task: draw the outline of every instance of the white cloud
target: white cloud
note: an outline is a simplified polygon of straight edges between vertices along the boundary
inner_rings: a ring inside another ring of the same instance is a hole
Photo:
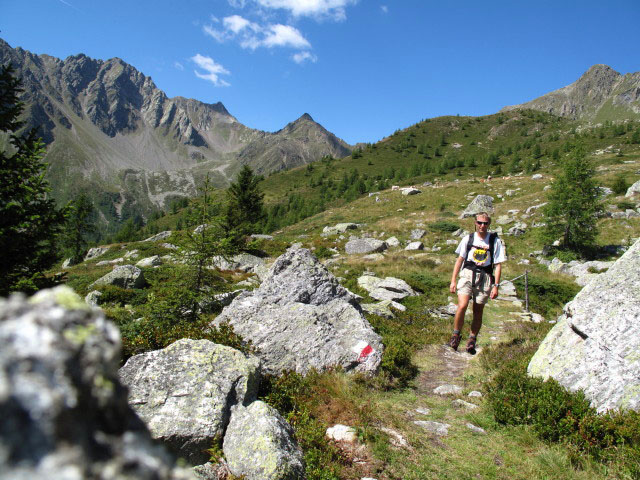
[[[279,47],[284,47],[300,49],[311,49],[311,44],[299,30],[294,27],[288,25],[276,24],[260,25],[250,21],[238,15],[235,15],[223,18],[221,29],[217,29],[210,25],[205,25],[203,28],[204,33],[210,36],[219,42],[223,42],[233,40],[238,41],[241,47],[254,50],[260,47],[270,48]]]
[[[287,25],[277,24],[268,26],[268,32],[262,42],[262,45],[268,48],[275,47],[288,47],[305,49],[311,47],[311,44],[305,39],[300,31],[293,27]]]
[[[179,70],[183,71],[184,70],[184,66],[179,62],[175,61],[177,62],[174,62],[174,67]]]
[[[228,0],[229,5],[235,8],[241,9],[245,7],[246,1],[244,0]]]
[[[228,75],[231,73],[221,65],[215,62],[212,58],[197,54],[190,59],[207,73],[201,73],[196,70],[194,70],[195,75],[199,78],[207,80],[219,87],[230,86],[228,82],[219,78],[220,75]]]
[[[331,17],[337,21],[341,21],[346,19],[345,7],[356,4],[358,0],[256,0],[259,5],[267,8],[288,10],[293,15],[297,17],[304,16],[327,17]]]
[[[303,51],[297,53],[292,56],[292,60],[298,64],[301,64],[307,61],[314,63],[317,61],[317,56],[307,51]]]
[[[382,6],[380,7],[383,13],[388,13],[388,6],[384,5],[380,5]]]
[[[251,25],[250,21],[238,15],[232,15],[223,19],[223,24],[226,29],[236,34],[240,32]]]

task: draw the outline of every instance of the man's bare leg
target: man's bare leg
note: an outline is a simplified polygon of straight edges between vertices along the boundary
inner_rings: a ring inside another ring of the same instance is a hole
[[[468,305],[470,300],[470,296],[468,295],[458,294],[458,304],[456,313],[454,319],[454,330],[461,331],[463,327],[464,323],[464,319]]]
[[[483,314],[484,304],[473,303],[473,318],[471,326],[470,332],[472,336],[477,336],[481,328],[483,319]]]

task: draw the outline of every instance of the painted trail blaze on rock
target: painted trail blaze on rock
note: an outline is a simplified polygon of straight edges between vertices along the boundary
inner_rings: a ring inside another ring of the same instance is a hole
[[[375,350],[366,342],[363,341],[358,343],[354,349],[355,352],[358,353],[358,362],[364,362]]]

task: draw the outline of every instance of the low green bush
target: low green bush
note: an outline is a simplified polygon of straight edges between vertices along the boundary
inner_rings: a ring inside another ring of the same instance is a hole
[[[98,304],[103,305],[110,304],[122,306],[129,304],[130,305],[139,305],[146,302],[147,292],[146,290],[138,289],[127,289],[112,285],[101,286],[99,290],[102,294],[98,300]]]
[[[622,201],[616,204],[616,205],[618,209],[625,211],[628,209],[635,210],[636,208],[636,204],[632,202],[628,201]]]
[[[551,317],[557,314],[561,310],[562,306],[574,298],[576,294],[580,291],[581,287],[574,283],[565,281],[558,279],[549,279],[539,276],[529,274],[528,278],[529,294],[529,301],[530,309],[546,317]],[[516,288],[518,298],[524,298],[525,294],[523,281],[514,282]]]
[[[261,381],[258,398],[275,408],[293,427],[297,441],[302,449],[306,466],[306,478],[310,480],[338,480],[340,476],[340,468],[341,456],[339,450],[325,439],[325,434],[327,426],[311,414],[314,400],[312,385],[319,374],[313,371],[305,377],[297,373],[289,371],[277,376],[266,375]]]

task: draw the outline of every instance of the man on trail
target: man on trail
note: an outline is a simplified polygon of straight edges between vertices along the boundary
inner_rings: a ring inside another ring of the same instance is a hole
[[[450,293],[458,293],[458,305],[454,321],[454,329],[449,345],[457,351],[461,338],[461,332],[464,322],[465,313],[470,300],[473,299],[473,319],[470,330],[470,334],[466,347],[468,353],[475,354],[477,336],[482,325],[483,309],[489,298],[494,299],[498,296],[498,289],[501,273],[501,265],[506,259],[504,248],[497,234],[488,232],[488,228],[491,222],[490,216],[483,211],[475,216],[475,222],[476,232],[464,237],[456,249],[458,256],[453,271],[450,287]],[[456,280],[459,272],[460,279]]]

